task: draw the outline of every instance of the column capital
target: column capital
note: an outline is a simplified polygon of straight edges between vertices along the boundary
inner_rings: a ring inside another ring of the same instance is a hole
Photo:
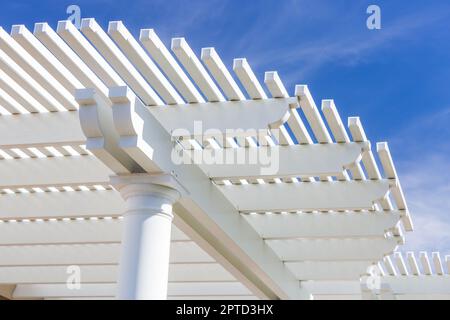
[[[186,191],[176,179],[171,174],[153,174],[140,173],[136,174],[130,174],[118,175],[110,177],[110,182],[115,189],[120,192],[121,196],[127,203],[128,210],[125,214],[140,212],[144,209],[160,214],[165,214],[172,216],[171,211],[171,207]]]

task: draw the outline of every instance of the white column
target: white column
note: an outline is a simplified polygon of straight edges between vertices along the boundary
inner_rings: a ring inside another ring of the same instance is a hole
[[[148,300],[167,299],[167,292],[171,234],[172,212],[172,205],[180,196],[179,192],[169,185],[164,185],[155,180],[155,176],[144,174],[112,177],[112,183],[126,201],[126,210],[124,214],[122,243],[118,285],[118,299]]]

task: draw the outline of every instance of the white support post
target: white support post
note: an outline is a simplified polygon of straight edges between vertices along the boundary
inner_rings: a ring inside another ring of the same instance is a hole
[[[118,287],[117,299],[136,300],[162,300],[167,298],[170,244],[172,219],[172,205],[180,196],[170,176],[162,175],[132,174],[112,177],[111,182],[120,192],[126,203],[126,209],[124,213],[124,223]]]

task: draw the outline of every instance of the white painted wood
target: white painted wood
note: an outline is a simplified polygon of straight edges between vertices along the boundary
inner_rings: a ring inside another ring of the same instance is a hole
[[[371,261],[345,261],[333,262],[325,261],[327,262],[315,261],[306,261],[302,262],[286,262],[285,264],[290,271],[300,280],[359,280],[360,276],[367,273],[367,268],[371,265]]]
[[[46,23],[36,23],[33,32],[36,38],[52,52],[57,59],[86,87],[95,88],[96,92],[103,97],[107,97],[107,88],[103,82],[99,78],[74,51],[70,48],[68,44],[62,40],[58,34]]]
[[[270,72],[266,72],[265,75],[264,82],[269,90],[273,98],[285,98],[289,97],[289,95],[277,72],[276,71],[272,71]]]
[[[47,186],[84,185],[109,184],[109,176],[114,173],[97,159],[93,156],[87,156],[72,156],[45,158],[36,158],[24,159],[6,160],[0,161],[0,188],[37,187]]]
[[[68,145],[78,145],[85,144],[86,139],[80,127],[77,110],[69,112],[41,113],[15,115],[17,116],[2,116],[0,123],[0,144],[2,148],[19,148],[37,146]]]
[[[365,146],[364,144],[332,144],[324,145],[312,144],[310,145],[298,145],[249,148],[243,147],[235,148],[197,150],[183,150],[183,156],[195,163],[211,178],[217,180],[254,178],[297,177],[307,177],[323,175],[336,175],[357,162]],[[196,161],[197,158],[202,161]]]
[[[427,252],[423,251],[421,251],[419,257],[423,272],[426,275],[430,275],[433,273],[431,267]]]
[[[37,61],[27,52],[2,28],[0,28],[0,42],[2,45],[2,50],[18,65],[20,69],[24,70],[29,76],[31,87],[44,88],[46,93],[49,92],[49,97],[45,96],[44,92],[41,92],[42,97],[42,101],[48,100],[51,104],[42,103],[48,108],[52,107],[57,108],[50,111],[65,110],[77,110],[77,105],[71,94]],[[35,85],[39,83],[39,87]]]
[[[63,192],[52,192],[19,194],[6,194],[0,196],[0,208],[1,206],[0,219],[20,219],[43,218],[74,217],[99,216],[116,216],[121,214],[124,207],[123,202],[115,190],[105,190],[103,191],[85,191]]]
[[[113,69],[108,63],[96,50],[74,25],[68,20],[58,21],[57,33],[83,61],[108,87],[113,86],[121,86],[126,84],[119,75]]]
[[[158,64],[162,70],[188,103],[201,103],[205,102],[201,95],[186,75],[157,35],[153,29],[142,29],[140,33],[140,41],[151,56]]]
[[[259,130],[267,129],[270,123],[274,126],[280,125],[288,115],[290,99],[266,99],[268,100],[248,101],[223,102],[199,104],[192,108],[188,105],[181,105],[165,107],[154,107],[148,110],[174,138],[189,135],[201,136],[207,129],[211,133],[216,132],[229,133],[230,136],[248,136],[257,135]]]
[[[23,69],[4,52],[0,49],[0,67],[4,72],[7,76],[11,78],[31,96],[39,103],[30,109],[27,111],[33,112],[37,112],[56,111],[64,109],[46,90]],[[7,78],[4,75],[3,78]]]
[[[64,284],[67,282],[69,275],[67,271],[68,266],[16,266],[12,267],[0,267],[0,284],[7,283],[23,284],[54,283],[59,283]],[[223,267],[216,263],[200,263],[184,264],[178,263],[176,264],[170,264],[169,271],[169,282],[209,282],[236,281]],[[86,283],[116,283],[118,275],[118,265],[85,265],[80,267],[80,273],[81,287]]]
[[[118,74],[123,79],[145,104],[151,106],[164,104],[157,94],[153,89],[145,80],[128,59],[120,50],[93,18],[86,18],[82,20],[80,29],[83,33],[97,49]]]
[[[402,189],[395,169],[387,142],[381,142],[377,144],[377,151],[385,173],[386,177],[396,181],[396,187],[392,188],[391,193],[394,199],[396,205],[398,209],[404,211],[404,216],[402,220],[406,230],[411,232],[413,229],[413,225]]]
[[[108,29],[108,33],[121,49],[127,57],[167,104],[183,104],[184,101],[181,97],[151,59],[148,55],[121,21],[110,21]]]
[[[293,211],[298,210],[303,211],[324,210],[360,210],[364,209],[368,210],[373,208],[373,202],[383,197],[387,192],[389,188],[389,182],[384,180],[370,181],[358,182],[354,181],[342,182],[335,181],[331,182],[304,183],[296,184],[278,184],[218,186],[225,196],[232,202],[236,209],[242,212],[269,211]],[[272,199],[277,199],[276,203]]]
[[[407,259],[412,275],[416,275],[417,276],[421,275],[416,259],[413,252],[407,252]]]
[[[279,256],[281,260],[290,262],[297,261],[344,261],[348,260],[355,261],[377,261],[381,259],[383,255],[392,253],[398,245],[398,240],[394,238],[385,239],[381,238],[340,239],[289,239],[265,240],[269,247]]]
[[[84,87],[83,86],[80,81],[56,58],[33,34],[23,25],[14,25],[11,30],[11,37],[15,40],[43,67],[59,82],[63,85],[70,94],[73,94],[76,89]]]
[[[301,213],[279,214],[247,214],[243,216],[260,235],[264,239],[314,238],[316,239],[339,238],[374,238],[383,237],[385,233],[396,225],[400,218],[399,212],[392,212],[388,214],[377,212],[359,212],[339,213],[335,212],[333,213]]]
[[[19,245],[47,245],[68,244],[87,244],[120,243],[122,232],[122,219],[95,219],[70,221],[62,220],[53,221],[7,222],[0,223],[0,244],[16,246]],[[189,238],[175,226],[172,230],[172,241],[189,241]]]
[[[296,85],[295,90],[295,95],[298,99],[298,102],[307,119],[316,138],[319,143],[331,143],[332,141],[327,129],[318,110],[310,92],[307,85]]]
[[[267,99],[267,95],[253,72],[250,66],[245,58],[238,59],[234,59],[233,64],[233,69],[251,99]]]
[[[433,262],[434,270],[437,275],[443,275],[444,273],[444,271],[441,259],[440,254],[439,252],[432,252],[432,258]]]
[[[94,296],[108,297],[115,296],[116,284],[84,284],[80,290],[68,290],[65,284],[23,284],[17,286],[14,292],[14,298],[30,298],[53,297],[96,297]],[[221,282],[203,283],[169,283],[168,288],[168,296],[202,296],[207,295],[211,296],[234,295],[251,295],[250,291],[241,284],[237,282]]]
[[[53,244],[43,245],[38,245],[0,246],[0,266],[38,266],[67,265],[103,265],[107,264],[114,265],[118,264],[121,247],[120,243],[101,243],[97,244],[67,244],[57,245]],[[171,243],[170,254],[170,263],[212,263],[216,261],[211,257],[193,241],[176,241]],[[181,232],[177,230],[173,232]]]
[[[184,38],[173,38],[171,44],[171,48],[174,53],[180,62],[204,95],[205,95],[208,101],[212,102],[225,101],[225,99],[219,89],[209,75],[189,45]]]
[[[246,100],[244,95],[216,51],[215,48],[210,47],[208,48],[202,48],[201,55],[201,59],[208,69],[211,74],[222,89],[228,100],[235,101]]]
[[[395,252],[394,257],[395,262],[398,270],[401,275],[405,275],[405,276],[409,275],[409,272],[406,266],[405,262],[401,253],[399,252]]]

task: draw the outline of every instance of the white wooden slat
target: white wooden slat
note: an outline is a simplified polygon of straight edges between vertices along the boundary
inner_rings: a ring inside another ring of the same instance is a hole
[[[108,90],[104,83],[99,78],[86,64],[61,38],[47,23],[35,23],[34,33],[35,37],[41,41],[57,59],[82,83],[84,87],[88,87],[95,88],[96,92],[104,98],[108,96]]]
[[[163,101],[162,101],[153,89],[145,80],[128,59],[113,42],[102,28],[98,24],[94,19],[90,18],[88,19],[83,19],[81,25],[80,29],[82,32],[98,50],[109,64],[113,67],[118,74],[138,96],[146,105],[154,106],[155,105],[164,105]]]
[[[383,262],[386,269],[389,275],[396,276],[397,274],[397,272],[394,266],[390,257],[391,256],[386,256],[383,258]]]
[[[441,276],[441,277],[410,276],[406,277],[401,277],[385,276],[382,281],[386,282],[390,286],[391,290],[395,293],[397,298],[401,297],[403,295],[421,295],[421,299],[426,299],[428,295],[450,294],[450,277]]]
[[[87,220],[62,220],[19,222],[6,222],[0,223],[0,246],[34,245],[81,244],[121,243],[122,219],[89,219]],[[176,227],[172,226],[172,241],[189,241],[189,238]]]
[[[0,87],[9,95],[19,103],[22,108],[19,113],[28,113],[30,112],[35,113],[40,111],[38,110],[45,110],[45,108],[35,99],[23,88],[15,81],[4,72],[0,68]]]
[[[103,265],[108,264],[115,265],[119,263],[121,243],[108,243],[106,244],[74,244],[52,245],[53,244],[41,245],[0,246],[0,266],[26,266],[79,265]],[[211,263],[215,261],[193,241],[176,241],[171,243],[170,252],[170,263]]]
[[[202,92],[210,102],[225,101],[225,99],[219,89],[209,75],[189,45],[184,38],[172,38],[171,48],[178,59]]]
[[[409,275],[409,272],[406,266],[405,262],[401,253],[399,252],[395,252],[394,255],[394,259],[398,270],[400,275],[405,275],[405,276]]]
[[[245,58],[238,59],[234,59],[233,64],[233,69],[251,99],[267,99],[267,95],[256,77],[250,66]]]
[[[289,97],[289,95],[277,72],[275,71],[270,71],[272,72],[267,72],[265,73],[264,82],[266,85],[273,98],[285,98]]]
[[[220,149],[188,150],[183,151],[183,154],[186,158],[186,162],[191,159],[211,178],[217,180],[231,179],[236,178],[240,179],[253,178],[265,178],[308,177],[322,175],[336,175],[343,170],[351,166],[358,160],[365,145],[361,144],[350,143],[348,144],[334,144],[320,145],[316,144],[306,145],[272,146],[252,148],[245,147]]]
[[[15,160],[6,160],[0,161],[0,188],[14,188],[32,186],[38,187],[45,186],[84,185],[105,184],[109,184],[109,177],[114,173],[96,158],[88,155],[89,156],[72,156],[45,158],[19,159]]]
[[[42,103],[48,108],[53,107],[55,108],[50,111],[65,110],[77,110],[77,105],[72,95],[41,65],[4,30],[0,26],[0,42],[2,45],[2,49],[20,68],[26,72],[33,81],[32,85],[38,88],[44,88],[49,97],[48,97],[42,92],[42,99],[47,99],[51,104]],[[36,84],[40,84],[37,87]]]
[[[215,48],[209,47],[211,48],[202,48],[201,55],[201,59],[208,69],[211,74],[219,85],[228,99],[228,100],[233,101],[237,101],[246,100],[244,95],[216,51]]]
[[[419,253],[419,257],[423,272],[426,275],[431,275],[433,274],[427,252],[423,251]]]
[[[288,269],[295,275],[297,279],[302,281],[307,280],[359,280],[360,276],[366,274],[368,268],[372,263],[369,261],[324,261],[326,262],[318,261],[305,261],[303,262],[286,262],[285,264]]]
[[[416,259],[413,252],[407,252],[407,258],[410,270],[411,270],[411,274],[417,276],[421,275]]]
[[[71,290],[67,288],[66,284],[23,284],[17,286],[14,292],[14,298],[18,299],[23,298],[59,297],[93,297],[97,296],[106,297],[110,297],[115,296],[116,290],[116,284],[85,284],[78,290]],[[195,283],[168,283],[168,296],[202,296],[207,295],[211,296],[234,295],[251,295],[251,292],[239,282],[232,282],[206,283],[199,282]]]
[[[348,260],[353,261],[378,261],[386,254],[392,253],[398,245],[397,239],[393,238],[361,238],[359,239],[287,239],[265,240],[266,244],[279,256],[281,260],[286,262],[301,261],[344,261]]]
[[[297,109],[291,107],[290,112],[290,116],[287,122],[297,140],[299,144],[312,144],[313,142],[305,126],[298,113]]]
[[[142,29],[140,33],[140,41],[151,56],[157,63],[177,89],[185,100],[189,103],[201,103],[205,102],[201,95],[186,75],[157,35],[153,29]]]
[[[379,156],[383,169],[387,179],[395,180],[396,184],[391,191],[392,196],[398,209],[404,211],[403,223],[407,231],[413,231],[413,224],[411,219],[409,215],[409,211],[406,202],[395,168],[390,152],[387,142],[378,142],[377,145],[377,152]]]
[[[321,109],[323,113],[333,135],[336,142],[341,143],[345,143],[350,141],[348,134],[342,121],[334,102],[331,98],[322,100]]]
[[[372,151],[368,150],[363,153],[362,159],[363,163],[368,175],[369,179],[379,180],[381,177],[379,170],[374,158]],[[359,117],[350,117],[348,120],[348,126],[350,131],[352,135],[353,141],[358,142],[367,141],[367,138],[361,123]]]
[[[449,274],[450,276],[450,255],[446,255],[445,258],[445,262],[448,276]]]
[[[22,113],[24,109],[16,100],[3,90],[0,87],[0,105],[12,114],[18,114]],[[2,77],[1,73],[0,77]],[[1,79],[0,82],[1,84]]]
[[[434,270],[437,275],[443,275],[444,273],[444,271],[441,259],[440,254],[439,252],[432,252],[432,258],[433,262]]]
[[[122,214],[125,209],[124,202],[118,193],[114,190],[106,190],[102,191],[85,191],[63,192],[53,192],[20,194],[6,194],[0,196],[0,219],[20,219],[43,218],[75,217],[98,216],[116,216]]]
[[[125,83],[122,79],[113,69],[108,63],[96,50],[81,33],[70,21],[58,21],[57,32],[58,34],[83,61],[105,84],[108,87],[125,85]]]
[[[153,107],[148,109],[152,114],[161,124],[167,132],[171,133],[173,137],[178,137],[183,136],[189,138],[198,138],[200,141],[205,131],[227,133],[234,137],[241,136],[254,136],[258,134],[260,130],[267,130],[269,124],[274,123],[274,127],[281,125],[288,113],[289,105],[292,101],[291,97],[286,99],[247,100],[245,101],[208,103],[197,104],[194,108],[190,108],[189,105],[179,105],[167,107]],[[192,137],[195,133],[199,137]]]
[[[383,197],[387,192],[389,188],[389,182],[384,180],[377,181],[364,181],[358,182],[354,181],[342,182],[335,181],[331,182],[278,184],[227,186],[220,186],[218,187],[239,212],[261,212],[270,211],[274,212],[302,210],[303,211],[309,211],[318,210],[323,211],[332,210],[336,211],[341,210],[369,210],[373,208],[373,202]],[[277,198],[277,202],[272,200]]]
[[[352,212],[350,213],[301,213],[279,214],[262,214],[242,215],[260,235],[264,239],[314,238],[357,238],[364,237],[368,238],[379,237],[383,237],[386,231],[394,227],[397,223],[399,219],[399,212],[392,212],[388,214],[375,212]]]
[[[75,145],[85,144],[86,139],[81,129],[77,111],[69,112],[41,113],[14,115],[16,116],[2,116],[0,123],[0,146],[3,148],[23,148],[29,146]]]
[[[61,83],[70,94],[74,93],[76,89],[84,87],[83,86],[80,81],[56,58],[33,34],[23,25],[14,25],[11,30],[11,37],[18,43],[50,73],[57,81]]]
[[[148,82],[157,92],[166,103],[167,104],[184,104],[185,102],[158,68],[148,55],[121,21],[110,21],[108,29],[108,33],[138,70]]]
[[[12,267],[0,267],[0,283],[30,284],[47,283],[45,284],[56,283],[66,284],[69,276],[67,270],[67,266],[16,266]],[[235,278],[219,264],[215,263],[204,263],[182,264],[178,263],[169,265],[169,282],[210,282],[235,281]],[[79,266],[80,270],[81,287],[86,283],[116,283],[118,276],[118,265],[90,265],[88,266]]]
[[[319,143],[331,143],[332,141],[327,129],[318,110],[310,92],[307,85],[296,85],[295,90],[295,96],[298,98],[299,102],[298,102],[309,123],[314,134],[316,138]]]
[[[30,112],[57,111],[63,109],[55,99],[35,80],[28,74],[5,53],[4,51],[0,50],[0,67],[8,77],[12,78],[17,84],[38,102],[38,104],[28,108],[28,103],[23,106]],[[4,75],[3,78],[7,78]]]

